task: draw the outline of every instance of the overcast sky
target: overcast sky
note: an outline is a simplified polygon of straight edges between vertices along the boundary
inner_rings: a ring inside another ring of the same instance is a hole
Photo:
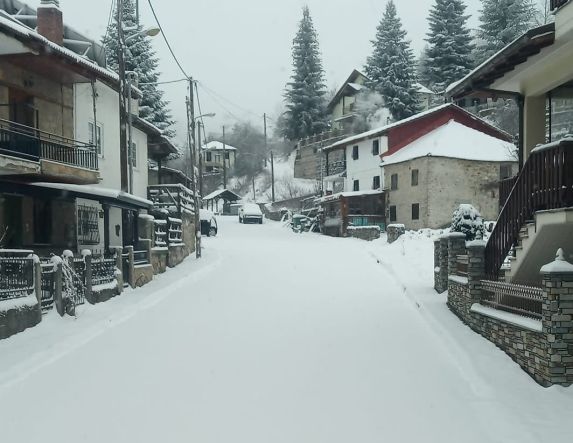
[[[386,4],[386,0],[151,0],[167,36],[186,71],[216,94],[200,87],[200,99],[204,113],[215,112],[217,117],[205,121],[208,132],[218,132],[223,124],[231,126],[237,119],[248,120],[262,124],[262,116],[264,112],[275,118],[280,108],[284,88],[291,72],[291,44],[301,18],[303,5],[308,4],[318,34],[328,88],[338,87],[355,67],[361,68],[371,51],[371,44]],[[99,39],[105,31],[112,0],[59,0],[66,23],[93,38]],[[429,9],[435,0],[400,0],[395,3],[416,55],[422,50],[428,26],[426,21]],[[185,84],[163,85],[177,123],[178,140],[184,140],[185,116]],[[159,56],[163,81],[179,79],[182,75],[173,61],[162,38],[158,36],[152,40]],[[481,0],[466,0],[471,27],[477,26]],[[144,25],[154,24],[147,0],[139,0]],[[40,4],[40,0],[28,0],[29,4],[34,7]]]

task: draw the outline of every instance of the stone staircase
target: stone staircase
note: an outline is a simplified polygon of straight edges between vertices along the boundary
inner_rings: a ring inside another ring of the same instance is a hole
[[[573,207],[555,210],[536,212],[533,220],[527,221],[520,230],[517,243],[513,249],[513,256],[510,256],[510,266],[505,271],[505,280],[509,282],[536,285],[541,284],[540,268],[553,260],[556,250],[563,248],[568,258],[573,258]]]

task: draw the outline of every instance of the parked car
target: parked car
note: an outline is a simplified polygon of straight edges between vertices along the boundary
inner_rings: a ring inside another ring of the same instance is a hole
[[[261,224],[263,223],[263,216],[262,212],[260,208],[257,204],[247,203],[243,204],[239,210],[239,222],[242,223],[249,223],[249,222]]]
[[[216,219],[214,215],[210,210],[200,209],[200,219],[201,235],[211,237],[216,236],[218,231],[218,227]]]

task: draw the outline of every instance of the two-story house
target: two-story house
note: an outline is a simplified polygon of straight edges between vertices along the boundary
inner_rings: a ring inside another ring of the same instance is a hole
[[[236,161],[237,149],[234,147],[219,141],[212,141],[202,146],[203,173],[221,172],[224,169],[231,170],[234,166]]]

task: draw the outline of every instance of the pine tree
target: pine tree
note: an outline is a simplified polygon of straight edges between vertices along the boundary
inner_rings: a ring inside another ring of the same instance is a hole
[[[380,23],[377,28],[376,40],[372,41],[374,49],[372,55],[368,57],[365,70],[370,80],[368,86],[382,96],[386,106],[395,120],[401,120],[418,112],[418,100],[415,85],[416,81],[414,56],[410,46],[410,42],[406,40],[406,34],[399,19],[394,2],[390,0],[387,5],[386,10]]]
[[[423,70],[428,81],[428,85],[438,92],[444,91],[448,85],[464,77],[472,69],[472,48],[470,31],[466,24],[469,16],[465,15],[466,6],[462,0],[436,0],[428,19],[430,30],[427,36],[428,45]]]
[[[480,18],[481,23],[478,31],[478,35],[480,42],[476,50],[475,59],[479,64],[506,46],[536,24],[536,20],[539,16],[539,12],[533,0],[482,0],[482,8]]]
[[[324,74],[319,49],[318,39],[308,7],[304,7],[299,29],[293,41],[292,55],[293,59],[293,73],[286,89],[285,96],[285,103],[286,109],[285,114],[283,136],[290,140],[296,140],[322,132],[328,128],[325,99],[326,89],[324,81]]]
[[[125,56],[126,71],[134,71],[138,73],[139,79],[139,87],[143,93],[139,110],[139,115],[162,130],[169,138],[175,134],[172,128],[173,122],[167,101],[163,100],[163,92],[156,86],[159,79],[158,66],[159,62],[148,38],[140,34],[129,39],[126,43],[127,50]],[[106,61],[109,69],[118,72],[118,35],[117,22],[113,19],[102,42],[106,50]],[[123,0],[123,27],[130,30],[124,33],[126,38],[139,33],[143,30],[142,24],[137,24],[134,0]]]

